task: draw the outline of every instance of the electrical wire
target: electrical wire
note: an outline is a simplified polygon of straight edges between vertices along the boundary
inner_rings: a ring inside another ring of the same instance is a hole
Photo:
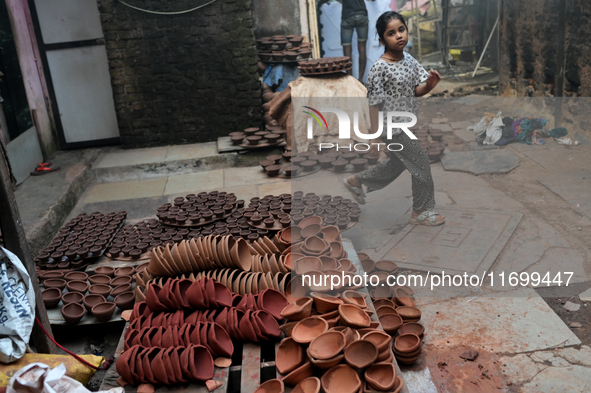
[[[58,343],[55,340],[46,330],[42,324],[39,320],[37,316],[35,318],[37,323],[43,331],[55,345],[87,366],[96,370],[105,370],[110,366],[114,359],[113,357],[106,359],[104,363],[100,366],[96,366],[90,363],[79,356],[68,350]]]
[[[218,0],[212,0],[206,3],[191,9],[182,11],[169,12],[165,12],[153,11],[140,8],[129,4],[121,0],[118,0],[120,3],[130,8],[143,12],[160,15],[177,15],[182,14],[189,13],[216,2]]]

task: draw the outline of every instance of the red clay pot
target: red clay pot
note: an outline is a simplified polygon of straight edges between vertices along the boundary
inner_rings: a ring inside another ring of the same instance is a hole
[[[195,381],[206,381],[213,378],[214,372],[214,366],[213,359],[209,351],[203,345],[189,345],[183,352],[180,357],[181,367],[189,373],[183,374]]]
[[[252,323],[260,329],[261,333],[266,339],[271,340],[280,337],[281,331],[278,323],[276,319],[270,313],[265,310],[259,310],[252,314],[256,323]]]
[[[174,349],[175,348],[168,348],[161,352],[162,354],[162,362],[168,379],[168,383],[172,385],[179,383],[176,379],[176,377],[172,363],[171,356],[171,354]]]
[[[134,385],[140,382],[134,378],[131,372],[131,368],[129,364],[132,356],[135,358],[137,351],[140,347],[136,346],[128,350],[124,351],[118,359],[117,358],[116,367],[117,373],[127,382],[132,385]]]
[[[189,378],[186,378],[181,363],[180,359],[187,347],[176,347],[171,351],[170,351],[169,355],[174,372],[174,376],[178,383],[185,383],[189,382]]]
[[[208,341],[209,345],[214,352],[219,356],[230,358],[232,356],[234,349],[232,341],[226,330],[216,323],[212,323],[209,329],[208,334]]]
[[[205,304],[205,300],[204,298],[206,295],[203,290],[202,284],[202,280],[195,280],[187,290],[186,293],[187,300],[190,305],[191,306],[198,309],[203,309],[207,308]]]
[[[161,289],[157,284],[152,283],[148,287],[146,294],[146,302],[151,311],[158,312],[166,311],[169,309],[161,303],[159,299],[159,293]]]
[[[166,385],[169,384],[169,380],[164,363],[162,359],[162,355],[164,351],[163,349],[160,349],[151,361],[150,366],[153,373],[154,379],[158,382]]]

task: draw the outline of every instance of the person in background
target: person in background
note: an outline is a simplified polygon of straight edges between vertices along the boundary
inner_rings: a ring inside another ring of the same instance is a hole
[[[341,37],[341,43],[343,47],[344,56],[352,57],[352,40],[354,29],[357,33],[359,57],[359,79],[363,84],[363,78],[365,71],[367,59],[366,54],[366,46],[368,35],[368,13],[365,5],[365,1],[375,1],[373,0],[342,0]],[[352,70],[348,70],[347,74],[352,75]]]

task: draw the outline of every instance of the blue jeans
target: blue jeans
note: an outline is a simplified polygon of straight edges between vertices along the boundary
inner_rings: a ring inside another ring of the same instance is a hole
[[[358,41],[367,41],[368,35],[368,17],[363,14],[354,14],[345,19],[341,20],[341,42],[342,46],[350,46],[352,43],[352,39],[354,28],[357,31]]]

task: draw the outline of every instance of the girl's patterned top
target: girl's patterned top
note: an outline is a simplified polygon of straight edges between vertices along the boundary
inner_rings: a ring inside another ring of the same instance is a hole
[[[373,65],[368,74],[368,82],[367,86],[369,103],[370,106],[379,106],[385,117],[387,112],[396,111],[410,112],[418,116],[418,107],[415,95],[415,87],[429,79],[429,74],[418,62],[414,57],[406,52],[404,52],[404,58],[397,62],[388,62],[380,58]],[[394,135],[401,132],[399,129],[394,131]],[[384,127],[386,123],[386,119],[384,117]]]

